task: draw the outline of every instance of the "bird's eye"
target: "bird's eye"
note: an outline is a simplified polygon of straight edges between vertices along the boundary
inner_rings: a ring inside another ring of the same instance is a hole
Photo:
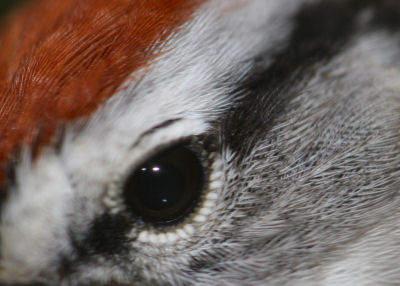
[[[123,185],[123,194],[126,205],[130,212],[139,217],[144,221],[156,225],[174,223],[184,218],[193,211],[201,198],[205,177],[202,165],[196,153],[190,149],[187,145],[182,144],[170,148],[157,154],[145,162],[130,174]]]

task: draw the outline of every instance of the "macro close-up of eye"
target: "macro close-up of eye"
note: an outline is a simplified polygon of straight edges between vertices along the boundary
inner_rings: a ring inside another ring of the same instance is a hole
[[[0,286],[89,286],[373,286],[400,285],[400,0],[0,0]]]
[[[127,177],[123,186],[123,194],[126,206],[133,214],[139,217],[144,221],[155,225],[173,223],[185,218],[196,207],[202,195],[205,179],[205,173],[201,162],[197,154],[186,145],[182,144],[169,148],[156,154],[142,164]]]

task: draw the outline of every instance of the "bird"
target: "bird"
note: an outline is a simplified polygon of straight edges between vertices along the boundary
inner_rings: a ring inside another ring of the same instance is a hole
[[[400,4],[393,0],[33,0],[24,2],[5,16],[0,28],[0,285],[6,285],[327,285],[398,285],[400,280]]]

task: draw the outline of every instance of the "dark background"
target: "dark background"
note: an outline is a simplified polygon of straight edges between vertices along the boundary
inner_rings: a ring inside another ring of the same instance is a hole
[[[21,2],[25,1],[27,0],[0,0],[0,19],[2,19],[5,14],[12,8],[16,5]]]

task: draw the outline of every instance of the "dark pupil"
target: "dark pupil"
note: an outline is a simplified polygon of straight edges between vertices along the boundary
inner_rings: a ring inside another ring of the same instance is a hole
[[[145,207],[149,208],[149,209],[158,211],[172,207],[177,203],[182,195],[185,185],[185,178],[181,171],[166,162],[153,162],[147,165],[146,165],[139,170],[136,175],[137,177],[137,182],[136,187],[138,190],[138,197]]]
[[[138,216],[144,221],[156,224],[161,224],[172,223],[182,219],[192,211],[200,199],[204,177],[203,170],[200,162],[195,153],[184,145],[180,145],[164,151],[151,158],[132,173],[127,179],[124,185],[124,197],[127,207],[134,215]]]

